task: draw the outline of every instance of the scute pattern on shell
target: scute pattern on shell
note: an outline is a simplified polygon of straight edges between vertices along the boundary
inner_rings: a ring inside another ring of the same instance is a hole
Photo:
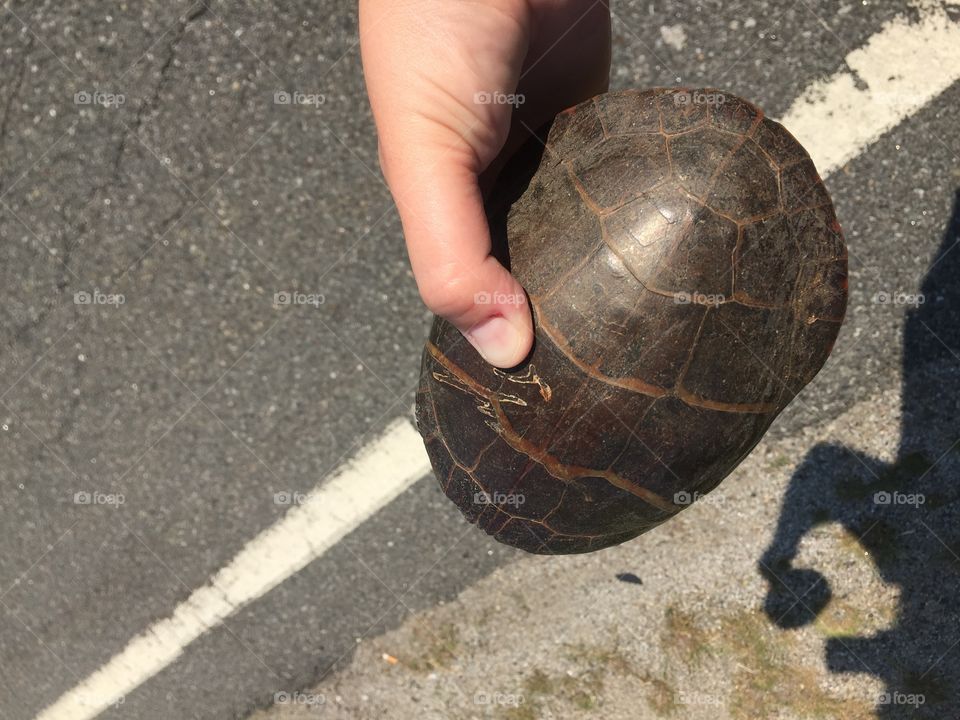
[[[523,365],[508,372],[488,366],[451,325],[437,318],[424,353],[416,419],[442,489],[470,520],[501,541],[534,553],[588,552],[626,541],[656,526],[717,485],[752,449],[777,415],[822,367],[836,338],[846,307],[847,253],[832,204],[807,153],[786,130],[745,100],[720,91],[677,88],[607,93],[561,113],[551,125],[545,147],[508,167],[490,204],[491,228],[507,237],[512,270],[528,292],[537,327],[534,350]],[[694,102],[698,94],[725,98],[721,104]],[[529,185],[508,190],[522,176]]]

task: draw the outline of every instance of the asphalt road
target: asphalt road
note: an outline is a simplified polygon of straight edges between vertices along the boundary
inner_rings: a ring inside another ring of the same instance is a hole
[[[13,2],[0,11],[0,552],[0,718],[30,718],[103,664],[139,632],[165,616],[253,537],[289,510],[274,494],[307,491],[396,416],[409,414],[428,322],[404,255],[397,216],[377,169],[375,137],[361,78],[354,2],[323,0],[317,3],[157,2]],[[189,646],[177,662],[142,685],[102,718],[242,718],[281,691],[308,686],[347,659],[358,642],[394,626],[408,613],[446,600],[516,554],[467,526],[427,477],[326,555]],[[771,431],[787,435],[899,380],[904,306],[873,302],[876,293],[915,293],[944,233],[960,178],[960,85],[955,84],[920,112],[892,130],[828,181],[851,250],[851,298],[847,321],[828,366]],[[811,82],[844,68],[844,59],[895,14],[914,12],[901,3],[822,2],[615,3],[613,87],[712,84],[752,99],[777,118]],[[277,92],[324,96],[316,106],[276,103]],[[315,304],[278,304],[277,292],[314,296]]]

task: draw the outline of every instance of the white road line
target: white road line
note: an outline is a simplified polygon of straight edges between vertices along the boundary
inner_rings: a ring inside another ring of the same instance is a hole
[[[886,132],[916,112],[960,78],[960,24],[951,21],[943,9],[933,6],[914,24],[900,16],[890,21],[862,47],[846,55],[846,63],[853,72],[841,72],[824,81],[814,83],[793,103],[781,122],[808,150],[821,175],[827,175],[858,155]]]
[[[253,539],[203,587],[195,591],[167,617],[131,640],[124,650],[42,712],[37,720],[90,720],[173,662],[192,641],[250,602],[257,599],[321,555],[431,470],[421,438],[406,419],[398,419],[351,461],[342,466],[330,480],[306,496],[303,502]]]
[[[430,470],[420,437],[406,420],[398,420],[375,442],[283,518],[249,542],[232,561],[173,611],[170,617],[155,623],[101,668],[38,715],[36,720],[89,720],[173,662],[191,642],[238,609],[255,600],[311,562]],[[782,122],[806,146],[823,176],[855,157],[888,130],[916,112],[960,77],[960,29],[936,6],[913,25],[901,18],[889,22],[863,46],[846,57],[847,63],[866,87],[858,88],[854,75],[844,71],[825,81],[814,83],[791,107]]]

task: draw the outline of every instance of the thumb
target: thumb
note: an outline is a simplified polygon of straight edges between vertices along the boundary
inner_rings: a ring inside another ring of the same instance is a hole
[[[381,147],[381,164],[399,210],[412,267],[421,296],[429,309],[452,323],[490,364],[504,368],[519,365],[529,352],[533,341],[532,321],[526,295],[521,285],[491,253],[491,239],[472,153],[441,146],[429,146],[418,151],[405,142],[402,150],[396,153],[386,146]]]

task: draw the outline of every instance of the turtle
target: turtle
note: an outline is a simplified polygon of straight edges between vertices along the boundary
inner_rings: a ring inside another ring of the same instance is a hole
[[[778,415],[823,366],[832,349],[845,314],[847,297],[847,250],[832,202],[808,153],[787,130],[745,99],[711,87],[609,91],[561,112],[517,151],[498,177],[485,205],[496,253],[524,287],[534,320],[534,346],[522,364],[504,371],[487,363],[449,322],[436,317],[424,349],[415,417],[440,488],[468,519],[501,542],[535,554],[594,552],[632,539],[662,523],[710,492],[750,453]]]

